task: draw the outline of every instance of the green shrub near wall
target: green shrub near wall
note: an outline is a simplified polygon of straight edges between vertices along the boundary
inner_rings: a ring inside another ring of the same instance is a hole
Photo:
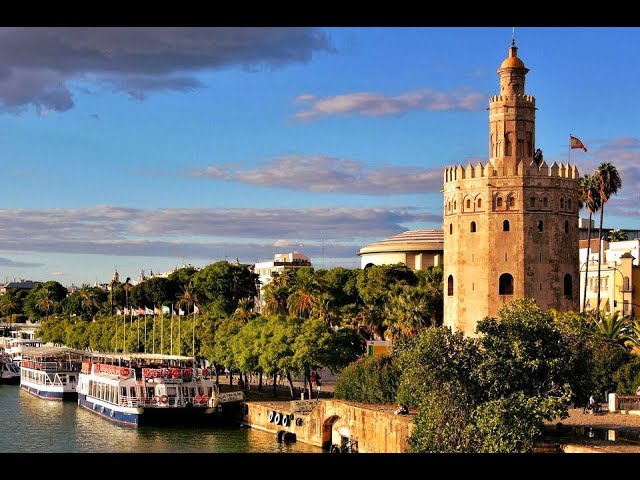
[[[376,356],[366,356],[349,365],[342,370],[335,384],[334,397],[338,399],[342,399],[374,404],[387,404],[396,402],[399,374],[399,370],[394,366],[390,355],[378,355]]]

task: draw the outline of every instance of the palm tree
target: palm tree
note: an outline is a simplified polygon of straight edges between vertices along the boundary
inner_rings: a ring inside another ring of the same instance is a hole
[[[384,306],[385,319],[383,323],[386,328],[385,335],[390,340],[396,340],[399,336],[413,337],[421,330],[426,327],[432,325],[431,318],[431,312],[430,297],[423,288],[404,285],[398,285],[393,288]]]
[[[606,235],[607,241],[611,242],[624,241],[628,240],[628,237],[626,233],[619,229],[615,229],[611,231]]]
[[[264,286],[262,290],[262,298],[264,303],[263,310],[266,315],[275,314],[286,313],[287,304],[287,300],[290,294],[291,289],[289,283],[290,278],[286,272],[281,273],[274,273],[269,283]]]
[[[315,277],[312,270],[306,268],[298,270],[294,279],[293,292],[287,297],[287,308],[290,314],[296,316],[303,318],[308,318],[316,302],[316,297],[320,290],[320,283]]]
[[[38,291],[37,296],[37,301],[36,303],[37,307],[46,311],[46,321],[48,321],[49,310],[55,305],[55,301],[51,297],[51,290],[47,287],[43,287]]]
[[[600,199],[597,187],[594,178],[589,174],[584,174],[579,180],[579,194],[578,199],[579,205],[579,209],[585,208],[589,211],[589,215],[587,233],[587,250],[585,268],[585,275],[584,288],[583,305],[582,310],[586,310],[587,286],[591,233],[591,226],[593,214],[599,210],[600,206]]]
[[[83,285],[78,292],[81,307],[87,311],[88,317],[93,319],[93,309],[98,307],[98,301],[96,292],[90,287],[86,285]]]
[[[243,324],[246,324],[250,319],[254,317],[253,308],[254,303],[253,299],[247,298],[243,298],[238,301],[238,305],[231,317],[241,320]]]
[[[20,307],[21,305],[16,295],[15,290],[10,289],[0,297],[0,311],[5,315],[9,316],[9,323],[11,324],[13,320],[13,315],[20,312]]]
[[[599,340],[609,344],[615,344],[623,346],[627,345],[633,337],[633,325],[629,316],[623,316],[617,310],[610,314],[604,310],[595,316],[591,315],[587,318],[591,318],[594,327],[593,335]]]
[[[600,309],[600,290],[601,272],[602,250],[602,236],[603,214],[605,205],[614,194],[615,196],[622,185],[621,178],[615,166],[607,162],[602,162],[599,166],[593,176],[595,181],[600,199],[600,211],[599,234],[598,238],[600,242],[598,260],[598,287],[597,294],[598,316]]]

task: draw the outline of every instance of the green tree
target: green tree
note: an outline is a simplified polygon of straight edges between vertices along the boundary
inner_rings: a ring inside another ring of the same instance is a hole
[[[628,240],[628,236],[627,233],[619,229],[613,229],[607,233],[606,238],[608,242],[613,242],[624,241]]]
[[[419,282],[414,272],[403,264],[393,265],[375,265],[359,271],[356,283],[359,295],[364,304],[364,308],[359,311],[356,320],[361,328],[368,332],[371,338],[384,338],[384,319],[383,308],[388,299],[389,293],[394,285],[407,285],[414,286]]]
[[[278,315],[287,313],[287,301],[291,292],[294,271],[286,271],[282,272],[275,272],[272,276],[271,281],[262,287],[262,299],[263,303],[262,310],[265,315]]]
[[[9,316],[9,323],[12,323],[14,314],[19,314],[22,310],[22,303],[19,297],[13,289],[10,289],[0,296],[0,312],[5,316]]]
[[[217,315],[230,315],[235,311],[241,299],[257,297],[258,276],[243,265],[235,265],[225,261],[220,261],[200,269],[193,277],[193,285],[202,303],[206,304],[206,308]]]
[[[290,315],[308,319],[316,304],[321,288],[320,282],[314,277],[314,271],[312,267],[305,267],[297,270],[293,278],[293,283],[291,286],[291,292],[287,299],[287,308]]]
[[[49,318],[49,311],[54,307],[56,303],[52,297],[52,294],[50,290],[47,286],[43,286],[43,288],[39,289],[37,293],[37,301],[36,305],[41,309],[46,311],[46,322]]]
[[[388,340],[393,340],[403,336],[414,336],[421,330],[428,326],[433,325],[431,321],[433,313],[431,309],[430,297],[425,288],[400,284],[394,285],[383,308],[384,316],[383,326],[386,327],[385,336]]]
[[[622,180],[615,166],[607,162],[603,162],[598,167],[593,176],[598,192],[600,200],[599,240],[600,244],[598,259],[598,278],[597,301],[597,308],[600,309],[600,305],[601,289],[600,291],[601,277],[602,247],[603,236],[602,238],[602,232],[604,209],[605,206],[612,196],[616,195],[622,186]],[[599,316],[599,309],[597,313]]]
[[[87,319],[94,320],[94,315],[98,309],[101,303],[100,300],[100,293],[96,287],[89,287],[88,285],[84,285],[79,289],[78,294],[80,306],[84,313]]]

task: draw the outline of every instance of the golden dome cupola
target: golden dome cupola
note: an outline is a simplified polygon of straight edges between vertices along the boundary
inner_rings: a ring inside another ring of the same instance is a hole
[[[506,96],[519,95],[524,95],[525,76],[529,70],[525,66],[524,62],[517,56],[517,48],[515,44],[515,39],[509,49],[509,55],[502,63],[497,71],[500,77],[500,95]]]

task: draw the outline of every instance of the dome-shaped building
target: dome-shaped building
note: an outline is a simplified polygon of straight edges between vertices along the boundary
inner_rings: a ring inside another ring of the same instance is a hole
[[[414,271],[421,270],[429,267],[442,265],[444,237],[443,229],[425,229],[421,230],[409,230],[381,241],[369,244],[361,248],[357,255],[361,257],[361,268],[366,268],[373,265],[385,265],[402,263]]]

